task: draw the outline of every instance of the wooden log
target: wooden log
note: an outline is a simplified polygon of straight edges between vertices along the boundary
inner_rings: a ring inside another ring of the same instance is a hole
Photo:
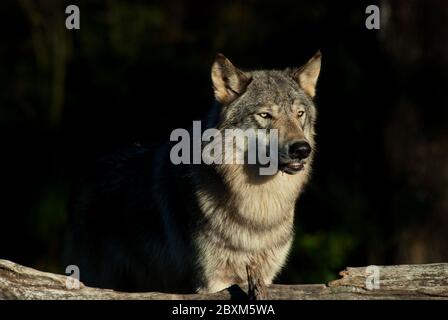
[[[270,299],[303,299],[307,300],[326,299],[357,299],[448,299],[448,263],[432,264],[385,266],[378,266],[376,275],[371,272],[372,268],[363,267],[353,268],[348,268],[339,274],[343,277],[328,284],[304,285],[270,285],[265,289]],[[215,300],[248,299],[247,287],[240,288],[235,286],[214,294],[171,294],[155,292],[137,293],[129,293],[88,287],[80,282],[79,289],[67,289],[67,281],[71,282],[72,278],[62,275],[43,272],[5,260],[0,260],[0,299],[43,299],[48,300],[71,299],[93,299],[98,300],[115,299],[120,300],[124,299],[185,300]],[[373,276],[377,276],[377,282],[372,286],[370,281]]]

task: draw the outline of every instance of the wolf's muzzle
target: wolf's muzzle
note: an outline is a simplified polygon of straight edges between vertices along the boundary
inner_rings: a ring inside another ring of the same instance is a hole
[[[301,141],[296,141],[291,144],[286,148],[285,153],[280,153],[279,169],[284,172],[288,174],[295,174],[303,170],[306,163],[305,159],[306,160],[309,156],[312,150],[308,142],[303,140],[299,140]]]

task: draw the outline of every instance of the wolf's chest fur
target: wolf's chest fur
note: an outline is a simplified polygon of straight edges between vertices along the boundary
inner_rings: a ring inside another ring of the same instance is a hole
[[[265,282],[270,283],[284,263],[292,241],[293,233],[293,219],[295,202],[308,176],[308,168],[299,174],[292,176],[280,173],[274,176],[262,178],[262,180],[252,181],[246,176],[240,172],[241,167],[235,166],[223,172],[223,187],[227,192],[220,192],[220,187],[212,185],[205,186],[197,190],[197,199],[204,221],[196,237],[196,242],[201,257],[199,262],[204,272],[203,289],[207,291],[217,291],[236,283],[243,283],[246,279],[246,264],[255,264],[260,270]]]

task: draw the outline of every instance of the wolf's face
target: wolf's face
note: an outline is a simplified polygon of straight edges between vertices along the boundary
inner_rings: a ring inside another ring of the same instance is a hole
[[[212,79],[216,100],[222,104],[220,123],[218,127],[222,129],[278,129],[278,149],[279,169],[288,174],[295,174],[303,169],[308,159],[312,156],[314,145],[314,124],[316,117],[316,111],[313,101],[317,79],[319,75],[321,62],[321,56],[319,51],[307,64],[298,69],[274,70],[267,70],[244,72],[238,69],[226,58],[222,55],[218,55],[212,67]]]

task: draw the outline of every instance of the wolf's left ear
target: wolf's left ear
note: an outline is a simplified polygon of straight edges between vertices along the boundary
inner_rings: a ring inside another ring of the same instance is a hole
[[[305,65],[297,69],[293,70],[292,76],[296,80],[299,85],[306,93],[312,97],[316,96],[315,95],[316,89],[316,85],[320,71],[321,67],[321,53],[319,50]]]
[[[215,97],[216,97],[217,101],[223,104],[228,104],[234,100],[244,92],[247,86],[251,82],[251,77],[237,68],[222,54],[218,54],[212,66],[211,75]]]

